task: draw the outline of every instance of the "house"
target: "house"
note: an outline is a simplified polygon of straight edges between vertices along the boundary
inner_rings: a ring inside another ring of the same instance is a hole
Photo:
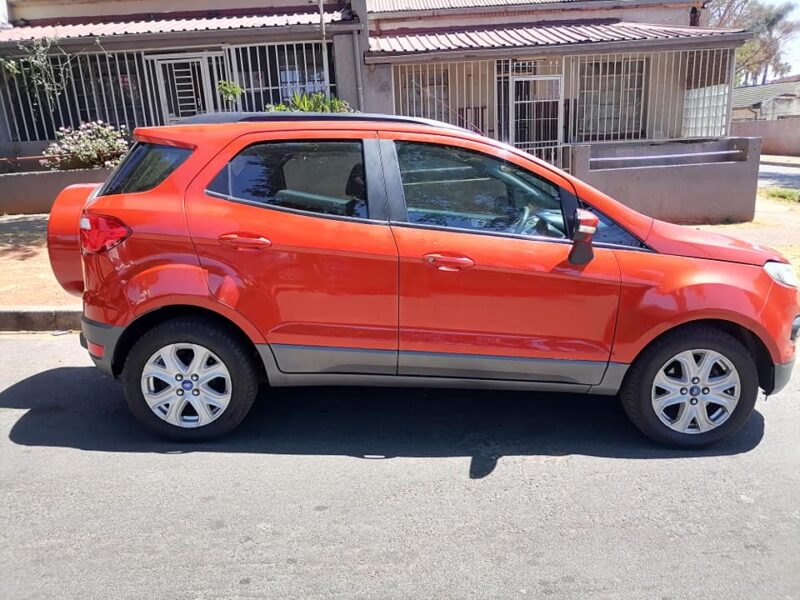
[[[751,163],[754,155],[747,143],[728,139],[735,50],[750,37],[744,30],[702,28],[704,4],[695,0],[353,0],[349,5],[335,0],[280,0],[280,4],[238,0],[222,8],[208,0],[189,3],[176,0],[81,0],[7,0],[9,27],[0,31],[0,56],[31,59],[30,44],[53,42],[50,53],[56,99],[25,76],[0,67],[0,102],[4,124],[0,128],[0,155],[36,154],[58,128],[97,119],[129,127],[170,122],[201,112],[237,109],[259,111],[296,91],[334,93],[362,111],[428,117],[463,126],[517,146],[592,181],[591,171],[616,169],[614,181],[624,181],[623,170],[683,164],[673,156],[686,155],[685,163]],[[220,81],[234,81],[245,90],[236,102],[227,102],[217,89]],[[638,188],[629,186],[622,196],[635,196]]]
[[[800,117],[800,81],[795,81],[791,81],[769,83],[769,84],[740,87],[734,88],[732,100],[732,120],[739,121],[774,120],[796,117]]]

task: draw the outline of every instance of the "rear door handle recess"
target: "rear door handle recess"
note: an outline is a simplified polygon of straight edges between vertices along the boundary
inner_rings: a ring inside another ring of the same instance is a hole
[[[265,237],[254,234],[242,233],[227,233],[219,236],[218,241],[222,245],[237,249],[244,249],[257,250],[269,248],[273,243]]]
[[[464,256],[444,255],[436,253],[423,255],[423,261],[428,265],[441,271],[446,271],[450,272],[463,270],[474,266],[475,262],[471,258]]]

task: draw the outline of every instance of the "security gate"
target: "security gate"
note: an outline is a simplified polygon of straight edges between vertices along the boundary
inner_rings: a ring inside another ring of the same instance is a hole
[[[558,75],[547,75],[545,76],[514,76],[510,77],[511,89],[511,102],[509,103],[510,143],[519,148],[538,155],[550,148],[554,149],[563,143],[563,95],[562,77]],[[547,160],[547,156],[541,156]]]
[[[158,95],[164,123],[173,123],[183,118],[221,109],[219,95],[216,88],[219,81],[226,78],[227,69],[223,52],[205,52],[197,55],[186,54],[158,56],[147,58],[154,61]]]

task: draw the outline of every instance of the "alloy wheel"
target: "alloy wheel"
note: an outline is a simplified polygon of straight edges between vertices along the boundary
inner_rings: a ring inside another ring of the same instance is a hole
[[[658,371],[653,382],[651,394],[652,407],[659,419],[672,430],[685,434],[700,434],[716,429],[729,419],[736,407],[741,393],[741,382],[739,374],[732,362],[721,353],[708,349],[693,349],[680,352],[668,360]]]
[[[163,347],[152,354],[146,363],[141,376],[141,387],[146,403],[157,416],[170,424],[183,428],[195,428],[207,425],[219,418],[230,404],[232,390],[231,377],[227,367],[213,352],[201,345],[188,343],[175,343]]]

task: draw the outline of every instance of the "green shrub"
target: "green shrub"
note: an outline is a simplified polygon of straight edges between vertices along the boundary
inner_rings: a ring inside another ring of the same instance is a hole
[[[800,202],[800,190],[787,188],[767,188],[765,191],[765,195],[770,198],[790,201],[795,202]]]
[[[220,96],[228,107],[233,107],[245,90],[235,82],[224,80],[220,80],[217,85],[217,89]]]
[[[44,158],[39,161],[44,166],[54,170],[64,170],[90,168],[112,167],[116,166],[127,152],[129,147],[128,134],[124,127],[118,128],[100,121],[82,123],[77,129],[61,128],[56,132],[56,141],[50,144],[43,153]]]
[[[307,93],[300,93],[296,92],[281,104],[270,104],[265,107],[265,111],[270,112],[284,112],[288,111],[295,112],[343,113],[348,113],[355,112],[348,102],[332,96],[330,97],[321,92]]]

